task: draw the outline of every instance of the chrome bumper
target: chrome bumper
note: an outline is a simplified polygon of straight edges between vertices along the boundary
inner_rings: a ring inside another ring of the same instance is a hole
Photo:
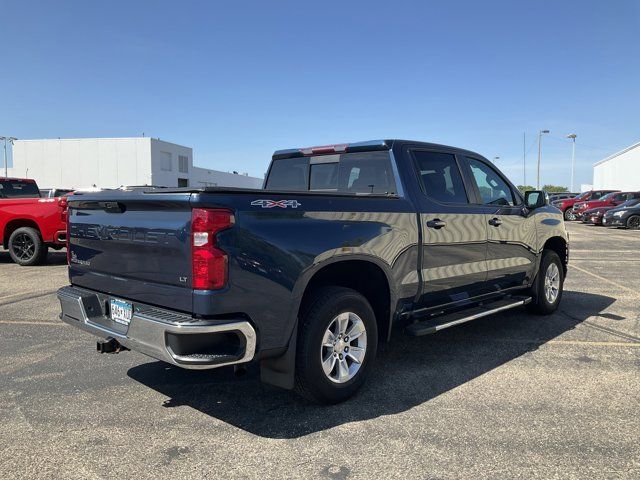
[[[189,369],[209,369],[229,365],[249,362],[254,358],[256,346],[256,332],[250,323],[245,320],[210,321],[195,319],[186,315],[133,302],[134,306],[133,316],[128,328],[120,325],[108,326],[109,320],[104,309],[105,300],[108,296],[88,290],[67,286],[58,290],[57,295],[61,305],[60,317],[64,322],[102,338],[113,338],[125,347],[177,366]],[[184,354],[172,350],[170,338],[191,339],[190,335],[213,338],[218,334],[235,334],[239,340],[237,351],[232,354]]]

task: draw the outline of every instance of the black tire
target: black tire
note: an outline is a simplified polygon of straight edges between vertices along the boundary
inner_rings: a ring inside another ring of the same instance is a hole
[[[566,221],[571,221],[575,220],[575,216],[572,211],[572,208],[570,207],[565,210],[563,214],[565,222]]]
[[[636,230],[640,229],[640,216],[636,215],[632,215],[627,219],[626,224],[626,228]]]
[[[44,261],[48,252],[48,248],[41,238],[39,233],[36,229],[29,227],[22,227],[15,230],[10,236],[8,244],[10,256],[14,262],[22,266],[29,266],[38,264]]]
[[[363,385],[373,365],[377,349],[377,326],[374,312],[366,298],[354,290],[341,287],[325,287],[316,292],[303,308],[299,320],[296,358],[295,389],[300,395],[313,402],[323,404],[334,404],[347,400]],[[352,378],[343,383],[334,383],[325,373],[322,367],[323,336],[338,315],[345,312],[353,312],[361,319],[366,331],[366,347],[363,360]]]
[[[548,315],[556,311],[560,303],[562,298],[564,279],[564,271],[562,261],[556,252],[552,250],[543,250],[539,271],[536,277],[534,286],[531,290],[532,300],[528,305],[529,310],[540,315]],[[559,277],[559,286],[557,296],[553,302],[549,301],[545,293],[545,280],[546,274],[551,264],[555,264]]]

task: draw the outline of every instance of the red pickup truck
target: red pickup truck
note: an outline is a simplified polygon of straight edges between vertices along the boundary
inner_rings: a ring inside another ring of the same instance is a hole
[[[35,181],[30,179],[0,178],[0,229],[3,247],[8,250],[13,261],[24,266],[34,265],[45,261],[49,248],[60,249],[65,246],[66,240],[67,197],[49,198],[41,198],[40,192]]]

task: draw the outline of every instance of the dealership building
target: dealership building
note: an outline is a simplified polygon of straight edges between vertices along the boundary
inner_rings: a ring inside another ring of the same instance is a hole
[[[636,191],[640,190],[640,141],[594,164],[594,172],[593,189],[613,189],[625,191]]]
[[[34,178],[41,188],[68,188],[79,189],[95,187],[102,188],[115,188],[123,186],[146,185],[177,187],[227,186],[249,188],[261,188],[263,179],[242,174],[225,172],[193,166],[193,152],[191,148],[149,137],[132,138],[95,138],[71,139],[16,140],[13,147],[13,164],[9,171],[9,176],[21,178]]]

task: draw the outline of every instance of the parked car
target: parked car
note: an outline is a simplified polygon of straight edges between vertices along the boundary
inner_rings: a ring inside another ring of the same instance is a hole
[[[103,338],[97,345],[100,352],[118,352],[130,348],[182,368],[203,369],[260,361],[262,381],[287,388],[296,388],[303,396],[320,403],[336,403],[353,395],[371,372],[379,343],[388,341],[393,326],[404,326],[408,335],[421,336],[524,304],[538,314],[551,314],[560,304],[568,259],[568,238],[560,211],[548,204],[544,191],[527,192],[524,198],[492,163],[476,153],[462,149],[412,141],[382,140],[378,141],[278,151],[274,153],[263,190],[209,187],[142,191],[114,191],[70,197],[69,205],[70,285],[58,290],[62,321]]]
[[[41,198],[55,198],[70,194],[74,191],[73,189],[63,188],[41,188],[40,191]]]
[[[582,213],[582,222],[597,225],[603,225],[603,219],[606,212],[615,208],[625,208],[634,206],[640,203],[640,198],[636,198],[634,199],[628,200],[621,205],[617,206],[600,207],[588,210]]]
[[[593,208],[610,206],[612,207],[620,205],[631,199],[640,198],[640,192],[613,192],[603,196],[597,200],[591,200],[583,202],[577,202],[573,208],[573,212],[576,219],[581,219],[584,212]]]
[[[640,228],[640,199],[635,199],[629,201],[624,204],[611,209],[604,213],[602,224],[609,227],[623,227],[636,230]]]
[[[579,195],[579,193],[562,192],[564,193],[560,193],[550,194],[549,197],[551,203],[554,204],[554,202],[561,201],[561,200],[573,198]]]
[[[564,219],[568,221],[576,220],[573,210],[574,205],[579,202],[583,202],[591,200],[596,200],[607,194],[619,190],[591,190],[593,191],[582,192],[579,196],[572,198],[563,200],[558,203],[553,204],[562,211]]]
[[[66,244],[66,217],[67,201],[66,197],[52,198],[41,198],[37,183],[30,179],[0,178],[0,229],[3,247],[8,250],[12,260],[20,265],[27,266],[43,262],[46,258],[49,248],[60,249]]]

